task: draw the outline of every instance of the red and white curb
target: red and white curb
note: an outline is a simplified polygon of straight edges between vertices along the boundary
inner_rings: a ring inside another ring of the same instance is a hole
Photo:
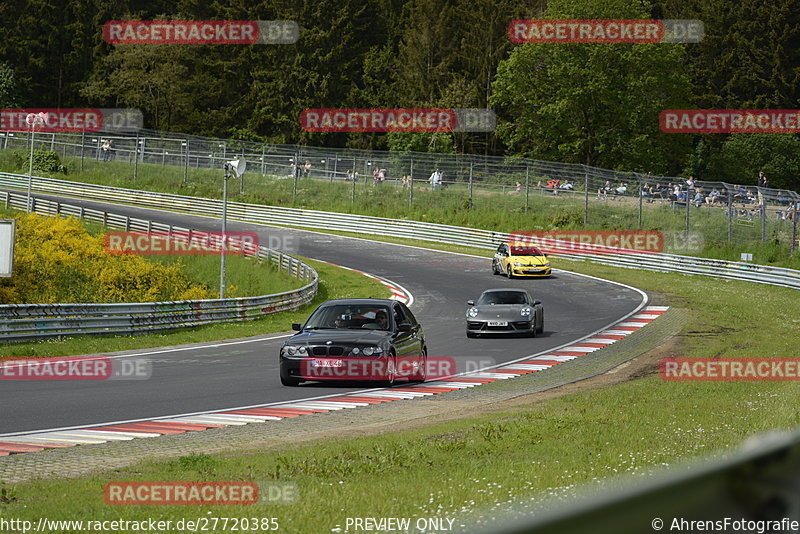
[[[400,285],[395,282],[385,278],[369,273],[360,270],[347,267],[326,261],[312,258],[308,258],[310,259],[331,265],[336,267],[355,272],[376,280],[384,285],[391,291],[392,295],[389,299],[393,300],[397,300],[404,303],[408,306],[412,305],[414,301],[412,293]]]
[[[101,425],[88,428],[66,429],[0,437],[0,456],[81,445],[146,438],[254,423],[264,423],[311,414],[366,407],[371,405],[434,395],[472,387],[542,371],[564,362],[586,356],[620,340],[655,320],[669,308],[664,306],[647,306],[637,313],[583,340],[543,354],[493,368],[419,384],[321,398],[287,402],[274,405],[234,409],[211,413],[193,414],[154,420]]]

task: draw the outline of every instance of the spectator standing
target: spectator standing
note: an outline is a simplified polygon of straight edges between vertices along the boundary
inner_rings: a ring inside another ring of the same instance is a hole
[[[102,153],[101,152],[102,161],[109,161],[109,152],[111,147],[108,139],[104,139],[101,147]]]
[[[311,165],[309,160],[306,160],[305,163],[302,168],[304,178],[308,178],[310,175]]]
[[[757,183],[758,187],[766,187],[766,185],[765,185],[767,181],[765,173],[761,170],[758,175]]]

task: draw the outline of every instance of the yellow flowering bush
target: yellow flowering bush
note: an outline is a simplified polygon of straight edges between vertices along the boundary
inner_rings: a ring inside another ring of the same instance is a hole
[[[215,296],[201,285],[194,283],[185,272],[182,264],[163,264],[149,261],[143,257],[130,255],[112,255],[105,252],[103,236],[93,236],[75,219],[42,217],[32,214],[18,215],[13,277],[0,281],[0,303],[59,303],[144,302],[211,298]]]

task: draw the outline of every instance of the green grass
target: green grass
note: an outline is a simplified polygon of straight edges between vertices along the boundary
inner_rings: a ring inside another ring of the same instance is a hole
[[[381,283],[356,272],[343,269],[322,262],[304,260],[316,269],[320,277],[320,282],[317,296],[311,303],[297,310],[277,313],[256,320],[217,324],[156,334],[133,336],[82,336],[33,342],[4,344],[0,357],[40,357],[77,355],[149,348],[230,339],[286,331],[293,322],[302,322],[315,307],[327,299],[361,297],[367,295],[377,298],[390,297],[390,291]]]
[[[553,196],[531,187],[526,212],[524,192],[514,193],[509,185],[489,184],[474,187],[473,204],[470,209],[465,185],[457,184],[432,193],[425,183],[416,183],[413,206],[409,202],[409,191],[389,183],[373,188],[371,177],[356,184],[353,202],[353,183],[329,182],[323,179],[299,180],[297,198],[293,197],[293,180],[262,175],[256,163],[245,176],[243,194],[235,184],[229,191],[229,199],[236,201],[441,223],[510,232],[560,230],[629,230],[638,228],[638,199],[629,197],[622,201],[601,201],[590,191],[589,218],[587,226],[583,227],[584,199],[581,194]],[[727,259],[739,259],[741,251],[754,253],[754,262],[800,268],[800,254],[790,257],[788,251],[791,234],[791,221],[775,221],[773,212],[769,213],[766,230],[766,243],[761,244],[761,222],[753,226],[738,224],[733,226],[733,244],[728,244],[727,220],[723,208],[690,209],[690,231],[702,234],[705,240],[704,250],[690,254]],[[133,182],[133,165],[123,162],[100,162],[86,159],[82,173],[77,158],[66,158],[68,174],[49,174],[54,178],[211,198],[221,198],[221,175],[217,170],[190,168],[187,183],[183,184],[183,168],[153,164],[139,164],[136,178]],[[685,209],[671,209],[670,204],[644,203],[642,229],[682,233],[685,229]],[[15,166],[10,150],[0,151],[0,170],[28,172]],[[538,180],[532,176],[531,184]]]
[[[188,516],[278,516],[283,532],[328,532],[349,517],[455,517],[459,514],[487,509],[512,499],[540,499],[568,494],[574,486],[626,473],[639,473],[684,459],[733,447],[748,436],[773,429],[787,429],[800,423],[796,383],[736,383],[666,382],[652,375],[610,388],[580,393],[489,414],[465,414],[465,418],[411,430],[351,439],[323,439],[311,445],[287,445],[274,449],[142,463],[125,469],[71,480],[42,481],[14,486],[12,502],[0,506],[3,515],[35,520],[39,517],[103,519],[156,517],[175,520]],[[685,309],[689,316],[681,336],[686,356],[795,356],[800,327],[796,312],[797,292],[788,289],[668,273],[639,272],[578,262],[559,262],[561,267],[619,281],[665,295],[671,305]],[[108,480],[185,480],[293,481],[300,487],[300,500],[291,506],[213,507],[110,507],[103,503],[101,489]]]

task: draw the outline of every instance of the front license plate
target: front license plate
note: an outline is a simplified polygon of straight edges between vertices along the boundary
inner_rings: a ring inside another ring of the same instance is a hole
[[[509,324],[505,321],[488,321],[488,326],[506,326]]]
[[[528,273],[539,273],[542,271],[538,269],[529,269],[525,271]]]
[[[343,360],[311,360],[311,367],[336,368],[343,367]]]

